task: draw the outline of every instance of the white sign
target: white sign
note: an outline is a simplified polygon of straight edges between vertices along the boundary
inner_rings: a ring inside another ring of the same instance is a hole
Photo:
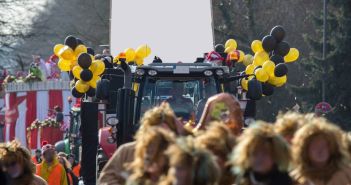
[[[126,48],[130,47],[135,49],[142,44],[147,44],[151,47],[152,53],[145,61],[151,62],[155,56],[159,56],[164,62],[171,62],[175,63],[180,61],[186,63],[195,61],[197,57],[202,57],[204,53],[213,50],[212,18],[211,17],[211,0],[118,0],[112,0],[112,5],[110,39],[111,53],[115,56]]]

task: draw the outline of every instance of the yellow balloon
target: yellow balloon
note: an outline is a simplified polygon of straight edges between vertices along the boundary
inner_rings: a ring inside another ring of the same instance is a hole
[[[140,46],[136,49],[135,53],[136,51],[136,57],[140,58],[144,58],[143,59],[147,57],[151,54],[151,48],[147,45],[145,44]]]
[[[144,61],[142,58],[135,58],[135,62],[137,66],[139,66],[143,65]]]
[[[230,53],[235,51],[236,49],[233,47],[230,47],[226,48],[224,52],[226,53]]]
[[[89,89],[89,84],[85,82],[81,81],[83,80],[78,80],[75,85],[76,90],[81,93],[86,93]]]
[[[246,67],[247,66],[251,64],[252,64],[254,57],[250,54],[248,54],[244,56],[243,63]]]
[[[80,73],[81,73],[83,69],[78,65],[76,66],[74,66],[72,70],[72,72],[75,78],[80,80]]]
[[[234,49],[235,51],[237,48],[237,43],[234,39],[230,39],[228,40],[227,40],[225,44],[225,48],[229,48],[229,47]]]
[[[76,56],[77,57],[82,53],[87,53],[87,49],[86,46],[85,46],[81,44],[82,45],[79,45],[75,48],[74,53]]]
[[[268,84],[269,82],[272,86],[273,85],[277,87],[280,87],[284,85],[287,81],[287,77],[286,75],[282,77],[277,77],[273,76],[275,77],[270,77],[268,81]]]
[[[70,71],[71,69],[71,65],[70,61],[62,59],[61,58],[58,62],[58,66],[61,71]]]
[[[103,61],[99,60],[96,60],[92,62],[92,64],[89,69],[92,71],[95,76],[97,76],[103,73],[105,69],[105,65]]]
[[[63,49],[62,47],[58,53],[58,56],[66,60],[75,60],[75,58],[74,51],[68,46],[64,46]]]
[[[135,50],[132,48],[128,48],[124,50],[124,52],[126,56],[126,62],[129,62],[134,60],[135,58],[135,54],[136,56]]]
[[[262,42],[259,40],[254,40],[251,44],[251,48],[254,53],[261,51],[263,51]]]
[[[275,63],[269,60],[263,63],[265,64],[262,65],[262,69],[267,72],[269,76],[274,76],[275,64]]]
[[[238,62],[242,62],[244,60],[245,54],[243,51],[239,50],[238,49],[239,53],[239,58]]]
[[[59,51],[65,46],[62,44],[56,44],[53,49],[54,54],[57,56],[59,56]]]
[[[254,62],[254,65],[258,66],[262,66],[265,61],[269,60],[269,54],[266,52],[262,50],[263,51],[260,51],[256,53],[255,54],[253,64]]]
[[[269,76],[266,72],[266,71],[261,68],[260,68],[256,70],[255,71],[255,75],[257,80],[261,82],[265,82],[268,81],[269,77]]]
[[[95,88],[96,88],[97,84],[97,81],[101,79],[99,76],[93,76],[92,81],[91,79],[88,83],[90,87]]]
[[[241,80],[241,85],[244,90],[248,91],[248,80],[244,78]]]
[[[297,60],[299,56],[299,52],[298,49],[294,48],[290,48],[289,52],[284,58],[285,62],[288,63],[293,62]]]
[[[251,64],[247,66],[245,72],[248,76],[249,75],[254,73],[254,70],[256,66],[252,64]]]

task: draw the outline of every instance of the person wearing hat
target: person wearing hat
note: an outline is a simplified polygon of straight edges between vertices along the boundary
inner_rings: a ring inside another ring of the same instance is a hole
[[[42,162],[41,154],[41,150],[40,149],[36,149],[35,152],[35,154],[36,155],[32,156],[32,162],[37,165],[38,164]]]
[[[42,147],[42,153],[43,161],[39,164],[37,166],[36,170],[36,174],[44,179],[48,182],[48,185],[68,185],[67,179],[66,172],[63,166],[59,163],[56,152],[54,146],[50,144],[47,144]]]

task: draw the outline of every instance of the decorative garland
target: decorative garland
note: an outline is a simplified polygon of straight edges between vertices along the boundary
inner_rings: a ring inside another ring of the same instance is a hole
[[[43,121],[39,121],[37,118],[35,121],[33,121],[30,127],[27,127],[27,131],[30,131],[36,129],[45,127],[49,127],[60,128],[61,126],[62,125],[58,122],[56,122],[56,120],[52,118],[48,118]]]

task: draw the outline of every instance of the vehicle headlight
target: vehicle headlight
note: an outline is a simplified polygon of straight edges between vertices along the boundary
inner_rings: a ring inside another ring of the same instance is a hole
[[[207,71],[204,71],[204,75],[207,76],[212,76],[213,74],[213,72],[209,70],[205,70]]]
[[[222,76],[224,73],[224,71],[220,69],[217,69],[215,73],[217,74],[215,75]]]
[[[137,75],[139,76],[143,76],[145,74],[145,70],[141,69],[137,69],[136,72]]]
[[[154,76],[157,75],[157,71],[155,70],[149,70],[148,73],[150,76]]]

